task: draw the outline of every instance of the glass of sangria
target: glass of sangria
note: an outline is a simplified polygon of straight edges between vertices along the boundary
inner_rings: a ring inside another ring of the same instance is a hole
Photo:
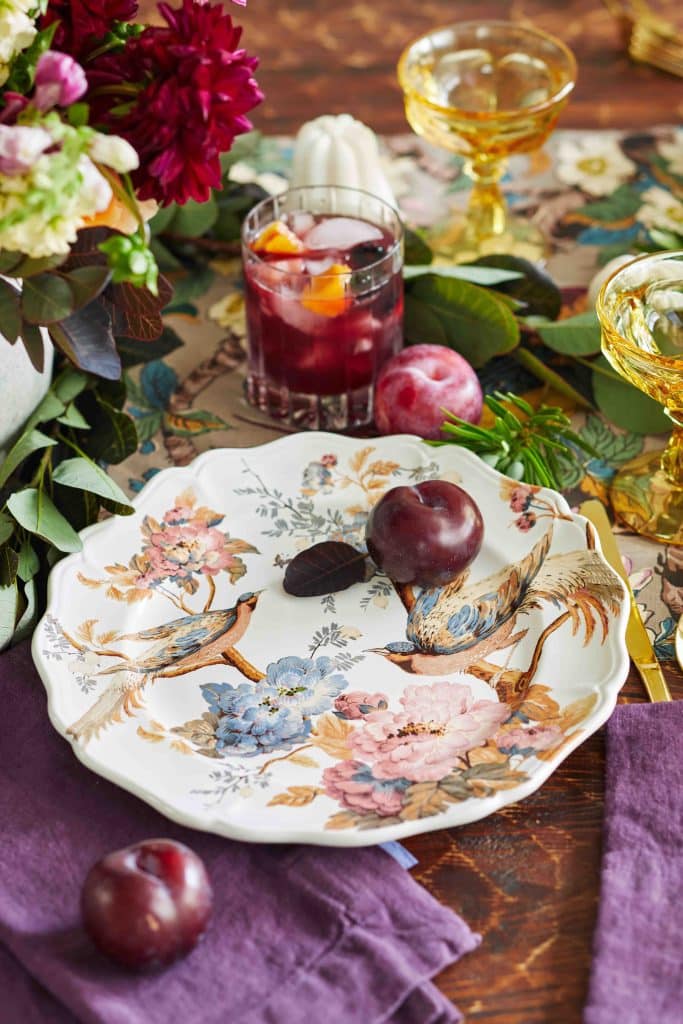
[[[381,367],[402,346],[403,286],[403,228],[398,212],[379,198],[357,189],[322,185],[292,189],[283,194],[267,198],[251,210],[243,223],[242,244],[248,336],[247,398],[252,405],[299,428],[341,430],[367,425],[373,418],[373,385]]]

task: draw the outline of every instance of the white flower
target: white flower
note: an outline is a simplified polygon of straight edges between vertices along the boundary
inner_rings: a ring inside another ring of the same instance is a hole
[[[95,133],[89,149],[89,156],[96,163],[102,164],[120,173],[125,173],[137,169],[139,165],[139,157],[134,148],[123,138],[113,135],[107,135]]]
[[[28,12],[36,7],[35,0],[0,0],[0,84],[4,84],[9,74],[9,64],[16,55],[32,43],[36,35],[37,31],[33,18],[28,16]]]
[[[561,142],[558,149],[558,158],[557,175],[565,184],[576,185],[589,194],[595,196],[609,195],[636,171],[636,165],[626,157],[616,140],[591,136],[582,138],[566,139]]]
[[[679,128],[675,132],[671,141],[658,141],[656,147],[658,154],[668,162],[668,169],[671,173],[683,176],[683,129]]]
[[[71,245],[76,239],[76,233],[85,223],[87,218],[107,207],[112,197],[111,187],[90,160],[82,155],[75,168],[77,179],[75,189],[63,188],[55,192],[47,206],[40,206],[27,215],[27,199],[38,190],[48,193],[54,180],[53,162],[60,154],[43,154],[26,175],[10,177],[0,174],[0,250],[17,251],[34,258],[58,254],[67,254]]]
[[[10,126],[0,123],[0,173],[11,175],[24,173],[30,170],[41,154],[53,144],[53,140],[49,133],[42,128],[16,125]]]
[[[255,183],[271,195],[277,195],[283,193],[289,187],[287,179],[278,174],[271,172],[264,172],[258,173],[254,167],[245,161],[238,161],[230,168],[228,176],[230,180],[239,184]]]
[[[653,186],[643,192],[641,196],[643,203],[637,214],[637,218],[640,223],[649,228],[660,228],[681,234],[683,233],[683,204],[664,188]]]

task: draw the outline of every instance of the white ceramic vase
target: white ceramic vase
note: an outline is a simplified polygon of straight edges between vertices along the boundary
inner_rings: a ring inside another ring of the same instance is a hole
[[[1,333],[0,323],[0,459],[3,458],[12,441],[46,393],[50,385],[53,365],[54,351],[52,343],[46,330],[41,327],[44,349],[44,362],[43,371],[39,373],[34,368],[20,338],[12,346]]]

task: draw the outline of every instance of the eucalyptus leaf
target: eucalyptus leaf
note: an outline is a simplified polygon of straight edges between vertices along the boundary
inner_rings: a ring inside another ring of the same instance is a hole
[[[564,355],[584,357],[594,355],[600,351],[601,343],[601,334],[599,321],[596,313],[591,311],[579,314],[563,320],[540,325],[536,328],[545,345],[553,350]]]
[[[25,431],[15,443],[0,466],[0,488],[4,485],[18,466],[34,452],[48,447],[56,445],[57,441],[38,430],[33,428]]]
[[[58,418],[58,422],[74,429],[82,429],[87,430],[91,429],[88,422],[75,404],[72,401],[67,407],[64,413]]]
[[[126,509],[129,513],[133,512],[126,495],[110,476],[94,462],[89,459],[81,457],[75,457],[63,461],[57,466],[52,475],[53,482],[64,486],[86,491],[117,503]]]
[[[20,334],[22,322],[20,310],[20,300],[18,290],[6,281],[0,278],[0,332],[9,343],[14,343]]]
[[[672,424],[657,402],[625,380],[598,372],[593,372],[592,377],[593,390],[596,403],[604,416],[614,424],[635,434],[657,434],[671,431]],[[596,362],[599,367],[612,369],[602,355]]]
[[[0,651],[7,647],[12,640],[15,630],[18,609],[19,589],[15,580],[10,586],[0,587]]]
[[[24,280],[21,298],[22,313],[25,320],[35,325],[45,325],[55,323],[63,320],[73,312],[75,304],[74,296],[67,280],[55,274],[43,273]]]
[[[26,488],[11,495],[7,502],[7,507],[18,523],[31,533],[37,534],[62,552],[74,552],[82,549],[81,539],[68,522],[57,509],[47,494],[38,492],[36,488]]]
[[[519,279],[523,277],[522,273],[493,267],[483,267],[463,265],[445,266],[432,266],[428,264],[422,265],[409,265],[404,267],[403,274],[405,280],[409,280],[427,273],[435,274],[442,277],[459,279],[483,286],[492,286]]]
[[[70,402],[80,394],[88,385],[88,377],[84,373],[79,371],[72,367],[66,367],[56,378],[52,386],[52,390],[57,397],[65,404]]]
[[[23,596],[25,604],[24,609],[16,623],[14,634],[12,640],[13,644],[17,644],[30,637],[35,627],[38,616],[36,585],[34,580],[31,579],[24,582],[23,587]]]
[[[38,572],[40,568],[40,561],[28,539],[24,539],[18,553],[18,560],[17,575],[25,582],[31,580]]]
[[[15,522],[5,513],[0,511],[0,544],[4,544],[12,535],[15,529]]]
[[[419,277],[409,284],[409,294],[428,306],[432,315],[437,318],[446,336],[447,344],[466,358],[474,368],[483,366],[491,357],[511,351],[519,342],[519,326],[510,310],[491,292],[465,281],[440,277],[434,274],[427,274]],[[425,340],[407,334],[408,343]]]

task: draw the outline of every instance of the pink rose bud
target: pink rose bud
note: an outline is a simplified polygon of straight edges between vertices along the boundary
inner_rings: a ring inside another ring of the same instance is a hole
[[[350,720],[355,720],[363,718],[377,711],[387,710],[388,704],[387,696],[382,693],[371,694],[364,691],[353,691],[348,693],[343,693],[337,697],[334,703],[335,711],[338,716]]]
[[[87,91],[87,79],[83,69],[71,56],[55,51],[48,51],[39,58],[36,68],[34,104],[42,113],[56,106],[66,107],[78,100]]]

